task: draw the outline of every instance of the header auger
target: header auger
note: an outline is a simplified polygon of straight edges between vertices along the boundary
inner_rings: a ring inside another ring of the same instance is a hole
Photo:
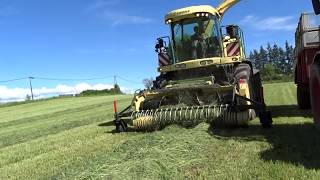
[[[157,130],[171,124],[177,124],[189,127],[199,124],[200,122],[217,123],[234,126],[242,125],[248,125],[248,122],[259,115],[262,126],[266,128],[271,127],[272,122],[271,114],[266,107],[263,96],[263,89],[260,77],[259,71],[253,69],[250,61],[246,60],[243,34],[239,26],[235,25],[230,25],[226,26],[224,34],[220,24],[222,17],[227,10],[238,2],[238,0],[225,0],[217,9],[210,6],[194,6],[176,10],[171,12],[166,15],[165,20],[166,24],[170,27],[171,35],[157,39],[156,50],[159,60],[159,66],[158,70],[160,74],[153,83],[152,90],[145,90],[135,93],[131,105],[121,112],[116,113],[114,123],[118,132],[126,131],[129,125],[138,130]]]

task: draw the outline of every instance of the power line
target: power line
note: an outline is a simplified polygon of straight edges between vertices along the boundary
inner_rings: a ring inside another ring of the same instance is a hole
[[[5,80],[0,81],[0,83],[5,83],[18,81],[23,80],[27,80],[28,78],[29,77],[25,77],[23,78],[19,78],[15,79]]]
[[[5,80],[1,80],[0,83],[6,83],[18,81],[25,80],[30,80],[30,78],[32,78],[32,80],[37,80],[54,81],[92,81],[97,80],[110,79],[114,78],[113,79],[119,78],[118,79],[125,81],[129,83],[136,84],[141,84],[141,82],[136,81],[121,77],[122,76],[108,76],[104,77],[88,78],[60,78],[42,77],[36,77],[32,76],[32,77],[26,77],[13,79]]]
[[[139,82],[131,80],[118,76],[116,77],[124,81],[134,84],[141,84],[141,82]]]
[[[77,79],[67,78],[56,78],[40,77],[33,77],[36,79],[40,80],[55,81],[90,81],[97,80],[110,79],[114,77],[115,76],[106,76],[106,77],[90,78]]]

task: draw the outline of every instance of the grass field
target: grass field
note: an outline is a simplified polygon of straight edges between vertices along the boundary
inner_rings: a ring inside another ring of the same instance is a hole
[[[113,97],[104,96],[100,97],[88,97],[56,99],[5,107],[0,107],[0,179],[186,179],[320,179],[320,133],[313,128],[311,111],[299,111],[296,104],[294,83],[265,84],[266,100],[274,116],[274,128],[269,130],[260,129],[259,119],[254,120],[248,129],[224,129],[211,127],[207,124],[201,124],[191,130],[174,126],[168,127],[161,132],[147,133],[140,133],[132,132],[121,134],[112,134],[113,127],[98,126],[102,123],[113,119]],[[131,96],[118,96],[120,108],[124,108],[131,100]]]

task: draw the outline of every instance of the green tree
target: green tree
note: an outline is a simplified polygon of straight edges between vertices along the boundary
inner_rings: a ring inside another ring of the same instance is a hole
[[[272,47],[271,46],[269,42],[267,45],[266,51],[267,49],[267,63],[272,63],[272,61],[273,55],[271,54],[273,51]]]
[[[268,62],[268,55],[267,51],[262,47],[264,46],[260,46],[260,49],[258,57],[259,57],[259,62],[257,68],[259,69],[263,69]]]
[[[292,74],[293,72],[294,56],[294,49],[291,44],[290,46],[287,40],[286,42],[285,45],[285,51],[286,67],[286,74]]]
[[[147,78],[143,80],[143,83],[146,89],[150,90],[152,88],[154,79],[152,78]]]
[[[116,94],[122,94],[122,92],[119,85],[117,84],[116,84],[113,86],[115,87],[110,90],[112,91]]]
[[[26,95],[25,100],[26,101],[30,101],[31,100],[31,96],[30,95]]]
[[[271,80],[275,80],[277,79],[276,74],[277,76],[277,70],[275,66],[269,63],[269,64],[266,65],[262,72],[263,80],[269,81]]]
[[[264,80],[270,81],[271,80],[281,80],[288,81],[292,80],[292,70],[294,54],[294,51],[292,46],[290,46],[288,42],[286,42],[285,47],[285,49],[280,46],[276,44],[270,45],[272,44],[268,43],[266,48],[265,48],[261,46],[260,47],[259,51],[255,49],[250,52],[250,56],[249,57],[255,68],[261,70],[262,78]]]
[[[278,55],[277,60],[278,64],[277,62],[278,65],[277,70],[278,68],[279,72],[285,74],[286,70],[286,61],[285,52],[280,46],[278,49]]]
[[[255,68],[257,68],[259,61],[259,55],[258,51],[254,49],[253,52],[251,51],[249,56],[249,60],[250,60]]]
[[[275,65],[275,68],[280,69],[280,53],[279,46],[276,44],[274,44],[271,51],[269,56],[270,56],[271,63],[274,67]]]

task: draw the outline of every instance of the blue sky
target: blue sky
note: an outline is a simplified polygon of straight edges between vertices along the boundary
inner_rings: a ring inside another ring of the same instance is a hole
[[[157,58],[154,48],[155,39],[160,36],[167,35],[169,31],[164,24],[164,15],[169,11],[186,6],[207,4],[216,6],[222,1],[196,0],[183,1],[179,0],[163,0],[159,1],[139,0],[132,1],[118,0],[70,0],[66,1],[58,0],[0,0],[0,59],[1,65],[0,80],[11,79],[30,76],[61,78],[86,78],[118,75],[132,81],[141,82],[143,78],[153,77],[157,76]],[[294,32],[300,13],[312,11],[311,0],[277,0],[243,0],[224,15],[223,24],[240,24],[244,32],[248,51],[268,42],[283,44],[287,39],[290,43],[294,43]],[[43,81],[37,80],[34,83],[35,88],[54,88],[58,85],[74,86],[82,82]],[[28,81],[18,81],[0,85],[8,91],[13,88],[28,88]],[[141,87],[138,83],[119,80],[119,85],[133,89]],[[113,82],[112,78],[103,80],[86,82],[92,85],[97,84],[109,84]]]

